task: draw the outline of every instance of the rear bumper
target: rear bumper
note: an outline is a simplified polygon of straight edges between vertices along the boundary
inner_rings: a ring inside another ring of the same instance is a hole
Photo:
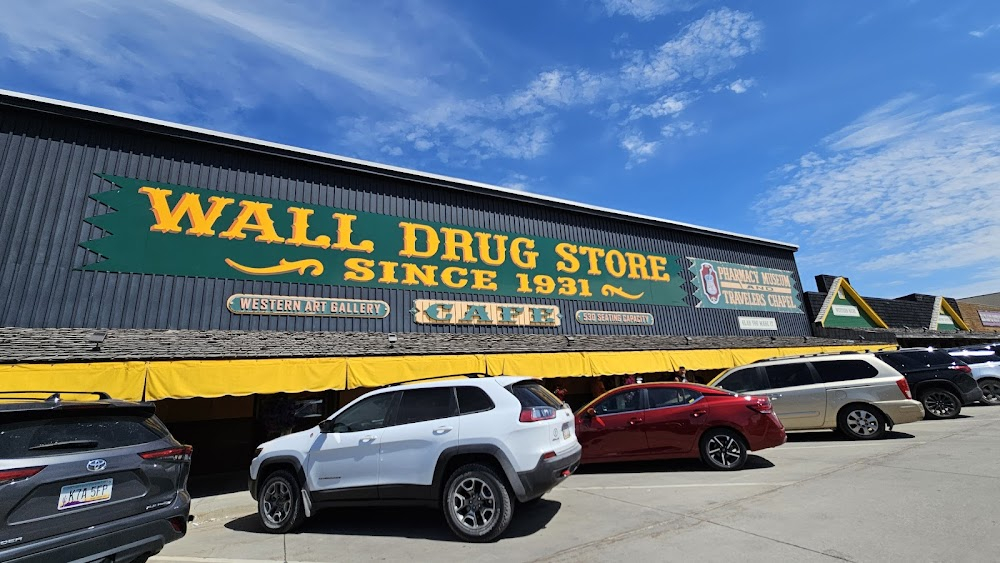
[[[963,406],[972,404],[983,400],[983,392],[981,388],[977,384],[975,388],[969,390],[962,393],[960,398],[963,404]]]
[[[902,424],[919,421],[924,418],[924,409],[921,403],[915,400],[899,400],[897,401],[887,401],[874,403],[889,419],[892,425]]]
[[[40,563],[90,561],[111,558],[117,562],[126,562],[146,554],[157,554],[166,544],[179,539],[185,535],[190,509],[190,495],[183,490],[171,506],[161,509],[86,529],[57,536],[0,551],[0,561],[15,563]],[[173,517],[183,523],[180,531],[175,530],[170,521]]]
[[[773,421],[770,419],[765,419],[765,423],[761,425],[764,431],[760,432],[752,432],[748,430],[745,433],[750,451],[755,451],[780,446],[787,442],[787,436],[784,428],[775,416]]]
[[[578,445],[575,449],[565,454],[546,460],[541,460],[534,469],[516,474],[525,494],[517,493],[518,501],[525,502],[540,497],[549,491],[578,469],[583,449]]]

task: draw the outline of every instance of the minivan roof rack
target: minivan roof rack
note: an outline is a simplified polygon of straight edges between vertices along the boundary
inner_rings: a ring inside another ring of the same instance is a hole
[[[460,377],[465,377],[471,379],[476,379],[484,377],[489,377],[488,374],[482,373],[468,373],[466,374],[460,374],[444,375],[410,380],[398,382],[386,385],[385,387],[393,387],[413,383]]]
[[[752,364],[777,360],[822,357],[833,357],[843,355],[855,355],[865,353],[870,353],[867,350],[863,352],[857,351],[845,351],[826,353],[805,354],[801,355],[781,356],[756,360]]]

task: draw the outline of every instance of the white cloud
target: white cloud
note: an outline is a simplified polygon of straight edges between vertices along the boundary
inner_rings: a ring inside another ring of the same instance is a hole
[[[544,181],[544,177],[531,177],[522,173],[510,173],[504,180],[499,183],[501,186],[520,191],[534,191],[540,183]]]
[[[969,36],[970,35],[976,38],[982,38],[990,34],[995,31],[1000,30],[1000,24],[992,24],[980,30],[974,30],[969,32]]]
[[[661,117],[673,117],[681,113],[693,100],[691,96],[680,94],[664,95],[651,104],[644,106],[632,108],[629,115],[629,120],[635,120],[644,117],[660,118]]]
[[[666,138],[681,137],[688,137],[705,133],[708,129],[706,125],[698,125],[690,121],[682,121],[680,122],[667,124],[661,128],[661,135]]]
[[[823,247],[826,256],[816,267],[829,273],[847,275],[855,273],[874,279],[920,279],[937,276],[941,293],[963,295],[962,288],[990,281],[997,287],[997,265],[1000,259],[1000,185],[1000,111],[994,106],[904,95],[873,110],[826,139],[817,151],[805,154],[798,163],[775,172],[784,181],[759,200],[754,208],[770,226],[803,242],[803,257]]]
[[[642,21],[649,21],[658,16],[677,11],[684,11],[692,9],[696,2],[692,0],[600,0],[609,16],[619,15],[630,16]]]
[[[728,87],[729,90],[737,94],[742,94],[746,92],[755,85],[756,81],[753,79],[739,79],[732,82]]]
[[[646,161],[655,154],[660,143],[659,141],[649,141],[644,138],[641,133],[633,132],[623,136],[620,142],[621,147],[625,150],[629,157],[626,168],[631,168],[635,165]]]

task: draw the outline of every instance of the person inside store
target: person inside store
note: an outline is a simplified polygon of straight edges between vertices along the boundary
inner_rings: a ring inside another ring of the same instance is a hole
[[[633,374],[629,374],[626,378],[624,382],[624,385],[631,385],[636,383],[636,376]]]
[[[688,381],[686,373],[686,369],[684,366],[680,366],[674,378],[674,382],[686,382]]]
[[[566,397],[568,393],[568,389],[567,389],[564,384],[560,379],[557,383],[553,392],[561,401],[566,402]]]
[[[594,377],[591,382],[591,392],[594,398],[598,397],[606,392],[606,389],[601,377]]]

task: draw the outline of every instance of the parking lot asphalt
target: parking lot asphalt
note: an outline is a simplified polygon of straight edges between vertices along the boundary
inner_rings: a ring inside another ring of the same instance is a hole
[[[791,433],[788,444],[754,454],[745,470],[729,473],[712,472],[693,460],[585,467],[533,506],[519,508],[507,533],[495,544],[465,544],[454,539],[439,512],[420,509],[349,509],[320,512],[295,533],[283,536],[264,533],[257,522],[254,503],[246,492],[200,501],[194,509],[198,519],[185,538],[169,546],[151,561],[199,563],[384,561],[671,561],[691,558],[703,561],[998,561],[1000,511],[1000,407],[966,406],[961,418],[947,421],[924,421],[898,426],[888,439],[875,442],[849,442],[833,432]]]

